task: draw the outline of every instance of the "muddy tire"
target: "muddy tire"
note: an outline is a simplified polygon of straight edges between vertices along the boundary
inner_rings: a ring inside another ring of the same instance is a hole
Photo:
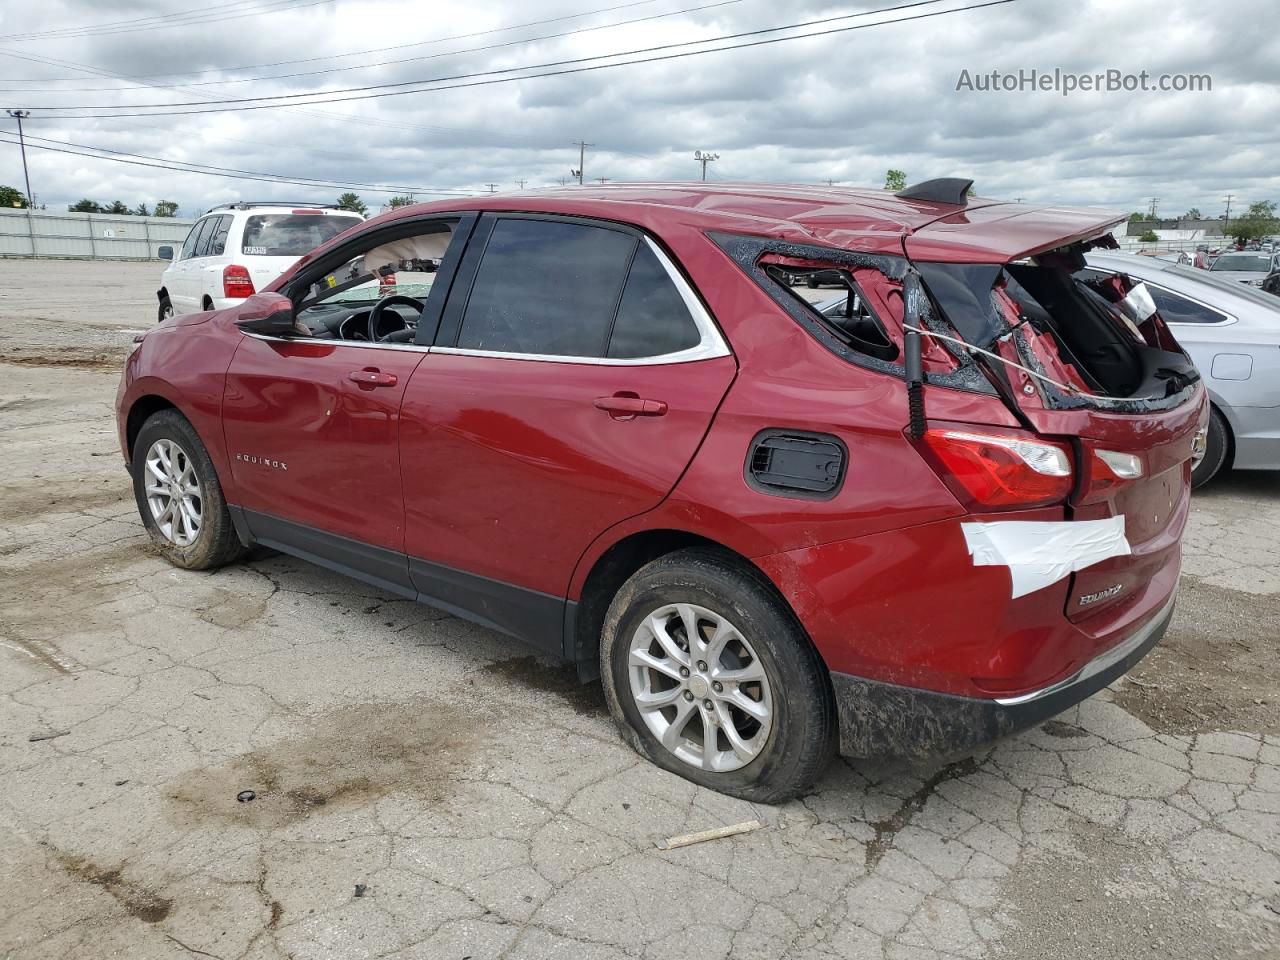
[[[144,423],[135,440],[131,460],[135,498],[141,519],[158,550],[170,563],[185,569],[202,570],[216,568],[241,558],[247,551],[236,535],[221,488],[207,450],[189,421],[173,409],[157,412]]]
[[[1215,408],[1211,408],[1207,433],[1205,454],[1200,463],[1193,468],[1191,477],[1192,489],[1203,486],[1216,476],[1226,464],[1229,452],[1230,442],[1229,428],[1222,414]]]
[[[642,567],[619,589],[606,615],[601,639],[600,668],[607,704],[624,739],[651,762],[700,785],[752,802],[777,803],[807,792],[831,760],[836,748],[836,711],[825,666],[788,608],[761,574],[725,552],[694,547],[669,554]]]

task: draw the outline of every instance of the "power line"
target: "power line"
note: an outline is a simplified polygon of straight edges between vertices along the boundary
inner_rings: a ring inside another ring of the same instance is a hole
[[[303,105],[325,104],[490,85],[520,80],[580,73],[631,65],[679,59],[897,24],[1013,3],[1018,0],[996,0],[865,24],[856,24],[787,37],[775,37],[719,47],[646,57],[615,63],[576,66],[517,77],[504,76],[478,81],[471,79],[567,65],[585,64],[589,61],[644,54],[701,44],[758,36],[859,17],[931,5],[941,0],[916,0],[912,2],[869,11],[726,35],[701,40],[664,44],[618,52],[474,73],[316,92],[259,97],[156,104],[92,105],[33,107],[47,111],[160,108],[143,113],[58,114],[55,119],[104,119],[135,116],[164,116],[224,112],[232,106],[243,111],[287,107],[290,103],[262,103],[267,100],[302,100]],[[177,106],[214,107],[207,109],[173,111],[165,109]],[[455,80],[462,82],[433,87],[421,86]],[[350,96],[330,97],[329,93],[354,94]]]
[[[98,36],[109,36],[148,30],[156,30],[202,23],[211,23],[331,3],[336,0],[268,0],[264,3],[252,0],[258,6],[240,11],[231,11],[224,8],[246,5],[244,0],[239,3],[227,4],[220,8],[210,8],[203,11],[190,11],[162,15],[130,21],[122,21],[114,25],[106,24],[67,28],[39,33],[9,35],[5,37],[6,41],[19,41],[23,42],[67,39]],[[223,12],[213,13],[221,8]]]
[[[470,33],[345,53],[223,68],[214,68],[198,71],[194,74],[180,73],[120,76],[128,80],[142,80],[200,75],[204,73],[223,73],[242,70],[251,70],[359,56],[434,44],[454,40],[467,39],[573,19],[653,4],[660,0],[633,0],[625,3],[557,17],[543,19]],[[76,77],[26,81],[36,83],[81,79]]]
[[[737,4],[743,0],[717,0],[715,2],[632,19],[584,27],[566,31],[414,57],[394,59],[348,66],[341,66],[276,75],[182,83],[174,86],[188,89],[200,87],[294,79],[325,74],[363,70],[501,49],[641,23]],[[59,94],[73,92],[129,92],[155,86],[150,84],[140,84],[130,88],[102,87],[64,88],[47,92]],[[0,92],[29,92],[10,88],[0,88]],[[17,55],[0,49],[0,55]]]
[[[30,148],[55,153],[66,154],[129,165],[174,172],[219,177],[224,179],[254,181],[326,189],[343,189],[354,187],[374,192],[396,194],[409,192],[436,195],[472,196],[471,192],[459,190],[442,190],[418,187],[389,186],[369,184],[356,184],[340,181],[329,181],[306,178],[290,178],[284,175],[219,172],[215,169],[193,169],[172,165],[173,161],[155,163],[118,156],[103,156],[82,150],[31,143]],[[10,131],[0,131],[0,143],[18,145],[20,140],[3,138],[13,136]],[[98,148],[86,147],[92,151]]]

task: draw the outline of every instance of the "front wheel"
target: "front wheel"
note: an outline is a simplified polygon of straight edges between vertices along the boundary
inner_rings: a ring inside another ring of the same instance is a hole
[[[204,446],[191,424],[178,411],[170,409],[153,414],[143,425],[132,448],[132,468],[135,497],[142,522],[162,555],[174,565],[187,569],[210,569],[234,561],[247,552],[236,534],[213,465]]]
[[[607,702],[624,739],[653,763],[696,783],[730,795],[757,802],[777,803],[807,791],[829,762],[835,748],[835,708],[823,664],[789,610],[759,573],[719,551],[696,548],[671,553],[643,567],[620,588],[607,613],[601,643],[601,671]]]
[[[161,323],[170,318],[174,315],[174,309],[169,297],[165,296],[159,300],[158,318],[158,322]]]

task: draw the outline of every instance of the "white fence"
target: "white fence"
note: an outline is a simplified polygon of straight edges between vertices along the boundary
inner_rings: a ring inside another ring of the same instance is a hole
[[[61,213],[48,211],[0,208],[0,257],[28,257],[84,259],[157,260],[160,245],[171,245],[176,251],[181,245],[194,221],[189,219],[165,218],[85,213]]]

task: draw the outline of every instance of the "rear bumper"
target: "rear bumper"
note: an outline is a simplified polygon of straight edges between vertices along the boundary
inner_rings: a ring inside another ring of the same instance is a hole
[[[840,725],[840,753],[846,756],[866,758],[890,757],[920,759],[962,755],[1000,738],[1035,725],[1072,707],[1126,673],[1160,641],[1172,619],[1176,597],[1171,597],[1162,608],[1134,632],[1086,664],[1073,675],[1037,691],[1005,699],[971,698],[885,683],[836,672],[831,672]]]

